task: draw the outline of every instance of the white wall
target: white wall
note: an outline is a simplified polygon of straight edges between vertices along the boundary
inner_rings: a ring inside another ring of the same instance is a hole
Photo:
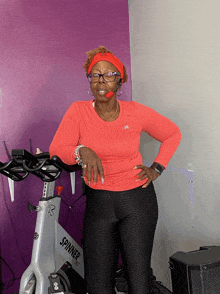
[[[204,245],[220,245],[220,179],[220,86],[220,0],[187,0],[183,1],[177,0],[128,0],[129,6],[129,16],[132,80],[133,100],[148,106],[167,117],[177,124],[182,134],[182,140],[176,152],[170,161],[166,171],[154,182],[159,204],[159,219],[155,239],[152,260],[152,266],[158,280],[171,289],[171,280],[168,262],[170,256],[177,251],[190,251],[195,250]],[[161,144],[146,134],[142,132],[140,150],[145,163],[153,162]]]

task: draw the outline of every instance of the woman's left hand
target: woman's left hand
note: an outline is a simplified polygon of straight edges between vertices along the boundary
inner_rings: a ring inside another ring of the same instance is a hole
[[[150,182],[155,180],[159,175],[160,177],[160,173],[156,172],[153,168],[149,168],[145,166],[141,165],[137,165],[136,168],[137,169],[142,169],[142,171],[138,174],[136,176],[137,180],[135,181],[140,180],[142,180],[146,179],[147,180],[143,186],[142,187],[142,188],[146,188],[150,183]]]

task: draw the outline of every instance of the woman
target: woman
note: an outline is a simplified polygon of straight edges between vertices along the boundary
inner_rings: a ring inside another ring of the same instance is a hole
[[[67,164],[71,165],[77,163],[82,165],[86,188],[86,206],[83,227],[85,279],[88,293],[93,294],[114,294],[114,280],[118,262],[119,250],[120,252],[127,277],[130,294],[145,294],[150,293],[149,284],[151,257],[154,235],[158,217],[158,207],[153,182],[163,171],[179,145],[181,138],[180,130],[172,121],[148,107],[133,101],[129,102],[117,100],[116,96],[122,85],[128,78],[125,67],[118,58],[103,46],[87,52],[87,59],[84,66],[90,84],[90,88],[94,99],[89,101],[78,101],[73,103],[67,111],[55,135],[50,147],[50,156],[57,155]],[[158,141],[162,142],[158,155],[150,168],[142,165],[142,158],[139,149],[141,131],[145,131]]]

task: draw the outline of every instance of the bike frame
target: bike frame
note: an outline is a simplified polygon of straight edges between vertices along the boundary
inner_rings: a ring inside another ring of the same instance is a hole
[[[43,197],[39,201],[35,231],[34,238],[31,263],[25,271],[22,276],[20,284],[19,294],[31,294],[35,291],[36,294],[44,294],[48,293],[48,288],[51,286],[48,278],[50,274],[58,271],[65,262],[69,262],[77,273],[84,279],[83,249],[75,241],[62,227],[58,222],[61,198],[60,196],[54,196],[55,181],[44,183]]]

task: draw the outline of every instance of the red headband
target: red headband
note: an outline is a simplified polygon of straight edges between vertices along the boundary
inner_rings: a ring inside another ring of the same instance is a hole
[[[107,61],[111,63],[117,68],[121,75],[122,80],[124,77],[124,70],[123,65],[119,59],[117,57],[110,53],[99,53],[95,55],[90,64],[88,70],[88,74],[90,73],[92,68],[97,62],[102,61]]]

